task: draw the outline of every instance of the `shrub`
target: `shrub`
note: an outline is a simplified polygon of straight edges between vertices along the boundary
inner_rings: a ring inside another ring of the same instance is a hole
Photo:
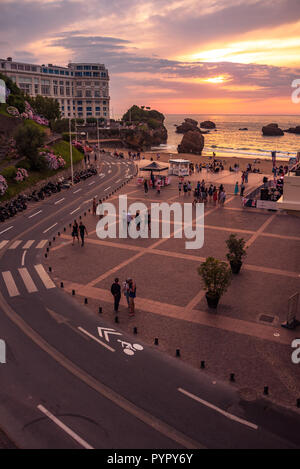
[[[246,255],[246,250],[244,249],[246,242],[242,237],[238,239],[236,234],[231,234],[226,243],[229,250],[227,254],[227,258],[229,262],[237,263],[242,262],[242,260]]]
[[[16,173],[17,171],[15,166],[9,166],[4,169],[3,169],[1,173],[3,177],[7,180],[12,180],[16,177]]]
[[[15,134],[16,146],[18,151],[20,155],[26,156],[30,162],[31,169],[41,170],[44,166],[40,160],[38,152],[38,148],[42,146],[44,142],[45,134],[36,124],[30,121],[26,121],[27,125],[25,125],[18,127]]]
[[[15,181],[17,182],[21,182],[28,178],[28,173],[26,169],[22,168],[17,168],[17,172],[15,177]]]
[[[48,169],[53,170],[57,170],[61,168],[65,167],[66,163],[64,159],[59,155],[57,155],[51,152],[41,152],[39,153],[40,157],[41,157],[45,159]]]
[[[207,290],[208,295],[219,298],[225,293],[227,289],[230,284],[231,278],[231,271],[227,263],[218,260],[212,257],[208,257],[205,262],[204,261],[198,269],[198,274],[202,277],[204,289]]]
[[[3,196],[5,193],[8,187],[8,185],[5,178],[4,177],[0,175],[0,196]]]
[[[18,164],[19,168],[23,168],[27,170],[27,171],[30,170],[30,162],[29,160],[25,158],[25,159],[20,160]]]

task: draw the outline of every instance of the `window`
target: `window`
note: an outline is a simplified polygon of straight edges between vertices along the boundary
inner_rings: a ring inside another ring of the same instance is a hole
[[[87,107],[86,110],[88,111],[92,111],[92,107]]]
[[[85,84],[85,86],[91,86],[91,82],[90,81],[86,81]]]
[[[78,97],[82,97],[82,90],[77,90],[77,92],[76,96]]]
[[[64,106],[62,106],[62,110],[64,110]]]
[[[49,69],[49,73],[52,74],[54,73],[54,70],[53,69]]]
[[[84,68],[84,70],[91,70],[91,66],[89,66],[85,65]]]
[[[100,116],[100,112],[96,112],[96,116]]]
[[[77,101],[78,106],[79,105],[82,105],[82,101],[80,100],[81,101]]]
[[[65,82],[66,86],[70,86],[70,82],[68,81]]]
[[[65,74],[64,70],[61,70],[59,71],[60,75],[64,75]]]
[[[103,105],[106,105],[108,103],[105,101],[103,101]]]
[[[82,72],[75,72],[75,76],[82,76]]]
[[[87,99],[86,104],[92,104],[92,101],[88,100]]]
[[[60,86],[60,95],[64,95],[64,87],[62,86]]]
[[[106,111],[108,109],[105,107],[103,107],[103,111]]]
[[[78,81],[77,84],[77,86],[82,86],[82,82],[80,81]]]
[[[78,117],[83,117],[83,113],[81,112],[79,112],[78,115]]]
[[[82,70],[82,66],[77,66],[76,69],[78,70]]]
[[[41,94],[44,95],[50,95],[50,85],[43,85],[42,83],[41,90]]]
[[[17,65],[13,63],[11,63],[11,69],[17,69]]]
[[[92,76],[91,72],[83,72],[83,76],[90,77]]]
[[[53,84],[57,85],[58,83],[58,81],[57,80],[53,80]]]
[[[82,107],[78,107],[77,110],[79,111],[83,111],[83,108]]]
[[[92,70],[98,70],[98,66],[92,66]]]
[[[95,109],[96,111],[100,111],[102,109],[100,107],[96,107]]]
[[[25,71],[30,71],[30,66],[29,65],[25,65]]]
[[[91,90],[86,90],[86,94],[85,92],[86,97],[92,97],[92,95]]]
[[[98,87],[99,85],[100,87],[100,81],[96,81],[95,80],[94,85]]]
[[[65,71],[65,75],[69,76],[69,71]],[[72,72],[72,74],[73,74],[73,73]]]
[[[96,97],[100,97],[101,95],[99,90],[95,90],[94,95]]]
[[[24,70],[24,65],[22,65],[18,64],[18,70]]]
[[[87,112],[87,116],[92,116],[92,112]]]
[[[36,72],[37,71],[37,67],[35,66],[31,66],[31,71]]]
[[[48,73],[48,69],[44,68],[42,70],[43,73]]]
[[[39,94],[39,84],[35,84],[34,86],[35,92],[35,94]]]
[[[53,89],[55,97],[56,96],[58,95],[58,86],[56,85],[54,85]]]
[[[106,72],[101,72],[101,77],[106,77],[107,76]]]
[[[93,72],[93,77],[99,77],[100,76],[99,72]]]

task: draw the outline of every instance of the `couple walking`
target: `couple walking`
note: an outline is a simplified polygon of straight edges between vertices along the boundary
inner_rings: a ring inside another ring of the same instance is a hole
[[[128,278],[123,284],[123,293],[126,298],[129,310],[129,316],[134,316],[135,310],[135,305],[136,289],[136,285],[132,278]],[[121,298],[121,288],[118,277],[115,280],[111,287],[111,292],[114,298],[114,309],[115,313],[118,313],[119,305]]]
[[[73,224],[72,231],[72,236],[73,240],[72,245],[74,245],[75,239],[77,239],[79,245],[79,236],[80,234],[81,242],[81,247],[85,246],[84,245],[84,242],[85,234],[88,235],[87,230],[84,224],[80,220],[79,226],[76,220],[75,219]]]

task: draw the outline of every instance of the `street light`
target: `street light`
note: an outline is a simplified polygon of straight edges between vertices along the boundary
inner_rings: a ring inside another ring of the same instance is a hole
[[[74,181],[73,164],[73,159],[72,146],[72,142],[71,125],[71,118],[69,118],[69,132],[70,148],[70,152],[71,170],[71,181],[72,185],[74,185]]]

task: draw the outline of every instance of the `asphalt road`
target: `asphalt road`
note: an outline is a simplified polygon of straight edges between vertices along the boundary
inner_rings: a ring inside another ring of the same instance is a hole
[[[7,349],[7,364],[0,364],[0,426],[18,448],[97,448],[101,449],[158,448],[180,449],[229,448],[300,448],[299,416],[271,406],[262,401],[243,403],[233,386],[218,381],[183,363],[177,358],[172,358],[140,342],[138,336],[130,336],[106,323],[52,284],[49,275],[40,266],[48,241],[89,207],[87,201],[96,196],[100,198],[116,189],[134,173],[134,165],[128,161],[116,160],[107,155],[101,157],[103,162],[102,173],[30,207],[26,212],[0,225],[0,339],[5,340]]]

